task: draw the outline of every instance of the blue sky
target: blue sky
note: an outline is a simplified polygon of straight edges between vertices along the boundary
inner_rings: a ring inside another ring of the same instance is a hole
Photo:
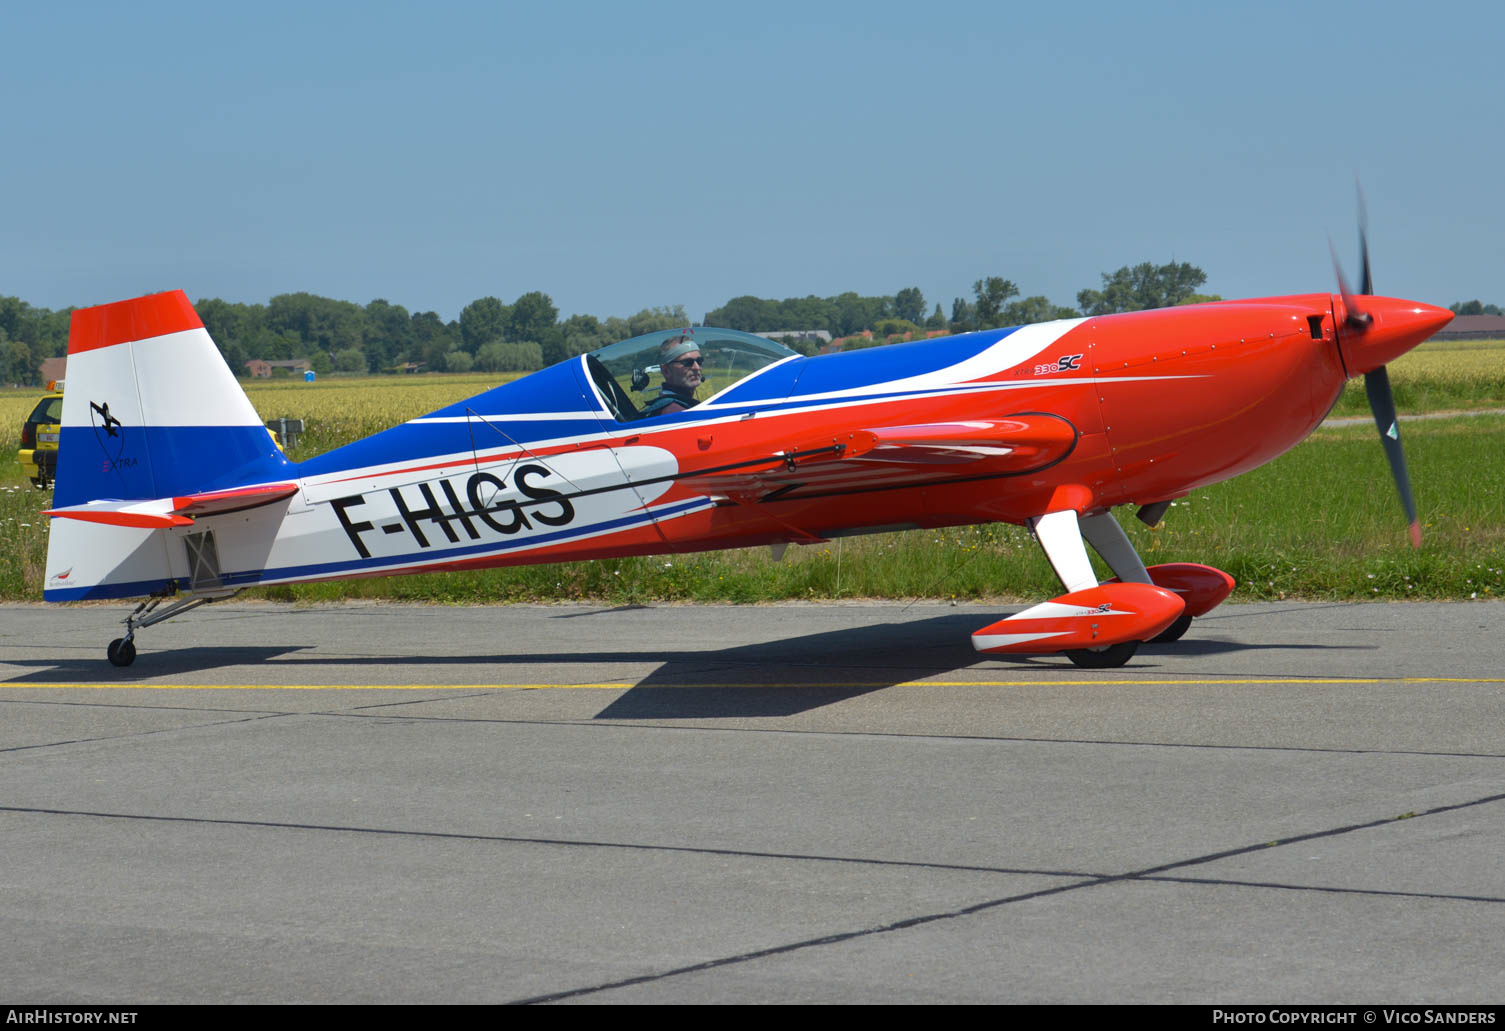
[[[0,86],[9,144],[0,157],[0,291],[48,308],[92,304],[179,286],[192,297],[254,302],[297,289],[362,303],[378,297],[451,319],[473,298],[546,290],[565,314],[627,315],[645,306],[683,304],[696,319],[735,295],[886,294],[913,285],[946,307],[983,275],[1000,275],[1064,305],[1114,267],[1144,261],[1188,260],[1208,271],[1207,289],[1228,297],[1331,290],[1328,236],[1355,271],[1355,174],[1367,193],[1376,291],[1441,304],[1474,297],[1505,304],[1505,210],[1501,204],[1504,8],[1488,3],[1035,4],[931,2],[585,3],[69,3],[5,3]]]

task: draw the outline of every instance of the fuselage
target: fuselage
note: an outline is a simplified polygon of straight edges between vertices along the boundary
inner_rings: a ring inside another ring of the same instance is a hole
[[[690,410],[644,420],[623,412],[603,367],[587,354],[273,474],[298,490],[275,505],[200,517],[193,527],[140,533],[215,533],[220,587],[724,548],[902,528],[1026,520],[1069,507],[1080,514],[1174,498],[1266,463],[1307,437],[1335,403],[1345,380],[1425,340],[1452,313],[1412,303],[1371,297],[1374,327],[1347,341],[1341,297],[1308,294],[1084,318],[815,357],[790,356],[751,373]],[[86,589],[49,585],[48,598],[120,597],[162,588],[145,573],[168,562],[180,587],[190,586],[181,547],[132,571],[124,564]],[[170,494],[244,487],[212,475],[170,490]]]
[[[341,504],[346,538],[378,553],[389,540],[398,555],[441,561],[450,544],[470,553],[452,556],[460,567],[723,548],[900,528],[1027,520],[1063,502],[1082,511],[1167,500],[1267,463],[1305,438],[1331,410],[1346,378],[1331,294],[1311,294],[1114,315],[787,361],[762,371],[697,408],[649,423],[614,423],[581,360],[533,376],[418,422],[425,433],[464,433],[464,453],[433,440],[417,449],[432,456],[450,450],[450,461],[384,464],[359,493],[347,490],[350,470],[338,451],[324,458],[339,476],[312,471],[306,496]],[[723,470],[776,453],[817,450],[851,437],[854,430],[995,420],[1034,412],[1069,423],[1076,439],[1065,452],[1021,463],[1017,454],[918,462],[873,452],[825,464],[796,460],[783,467]],[[487,490],[517,503],[489,525],[470,519],[478,536],[445,512],[481,510]],[[594,421],[552,419],[567,392]],[[379,436],[360,446],[369,455],[386,447]],[[489,551],[484,538],[501,534],[501,550]],[[349,524],[372,524],[352,537]]]

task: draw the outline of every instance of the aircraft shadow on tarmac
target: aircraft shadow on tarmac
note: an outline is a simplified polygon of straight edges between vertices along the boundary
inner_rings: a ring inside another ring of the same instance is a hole
[[[101,658],[11,661],[11,665],[35,668],[4,683],[11,685],[76,681],[129,683],[272,662],[294,679],[299,667],[443,668],[449,666],[549,664],[558,668],[560,681],[584,680],[570,672],[575,667],[658,661],[659,667],[597,713],[597,719],[721,718],[792,715],[900,684],[990,664],[1004,675],[1110,676],[1163,670],[1165,657],[1204,658],[1254,650],[1352,649],[1361,646],[1338,644],[1253,644],[1195,637],[1196,631],[1173,644],[1145,644],[1123,670],[1079,671],[1063,656],[983,656],[972,649],[969,635],[977,623],[976,613],[958,613],[911,621],[881,623],[729,647],[668,650],[641,648],[592,651],[422,655],[320,655],[317,649],[298,645],[201,647],[144,653],[131,669],[114,669]]]
[[[240,666],[254,666],[270,661],[296,661],[304,645],[283,646],[222,646],[143,651],[135,664],[128,668],[114,668],[103,656],[75,657],[58,660],[28,659],[7,659],[4,664],[14,667],[34,667],[34,671],[0,682],[0,687],[38,684],[82,682],[105,685],[118,683],[124,686],[155,681],[161,677],[198,673]],[[343,660],[321,660],[333,664]]]
[[[877,624],[766,643],[701,652],[691,656],[664,654],[662,666],[605,707],[596,719],[718,718],[792,715],[889,687],[983,665],[996,666],[1003,677],[1064,673],[1073,678],[1152,672],[1163,667],[1163,656],[1207,657],[1261,649],[1353,649],[1352,645],[1275,645],[1187,639],[1171,644],[1146,644],[1123,670],[1081,671],[1060,655],[982,656],[972,648],[969,636],[977,622],[975,613],[912,622]]]
[[[660,653],[661,666],[596,714],[601,719],[711,718],[791,715],[910,681],[969,668],[991,660],[972,649],[969,636],[977,621],[975,614],[942,616],[913,622],[879,623],[753,644],[675,653]]]

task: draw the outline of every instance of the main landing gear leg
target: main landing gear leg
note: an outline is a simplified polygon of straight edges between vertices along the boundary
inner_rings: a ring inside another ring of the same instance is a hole
[[[1028,525],[1035,535],[1058,577],[1068,593],[1082,590],[1097,586],[1098,582],[1083,543],[1084,520],[1080,521],[1075,511],[1065,510],[1030,519]]]
[[[1084,668],[1109,668],[1124,665],[1135,653],[1140,642],[1167,628],[1186,607],[1176,594],[1148,582],[1098,584],[1085,547],[1081,524],[1075,511],[1066,508],[1031,520],[1029,524],[1067,593],[1007,617],[972,633],[973,646],[980,652],[996,654],[1044,654],[1064,652],[1073,663]]]
[[[1108,563],[1117,576],[1103,585],[1147,583],[1172,593],[1183,602],[1183,610],[1175,622],[1150,640],[1158,642],[1174,641],[1184,633],[1192,619],[1203,616],[1226,599],[1236,586],[1232,576],[1213,567],[1194,563],[1168,563],[1145,567],[1110,513],[1105,512],[1082,520],[1082,533]],[[1154,525],[1167,503],[1161,502],[1141,510],[1140,516],[1147,524]]]
[[[171,592],[164,592],[141,603],[123,622],[126,627],[125,636],[112,641],[107,648],[107,656],[110,663],[118,667],[125,667],[132,664],[137,655],[133,640],[136,631],[174,617],[201,605],[230,595],[208,596],[201,595],[181,598],[158,612],[158,605],[171,596]]]
[[[1094,517],[1079,518],[1074,510],[1051,513],[1031,520],[1029,524],[1057,575],[1068,593],[1085,590],[1099,585],[1083,542]],[[1103,647],[1067,650],[1065,654],[1076,665],[1083,668],[1114,668],[1124,665],[1136,654],[1139,642],[1126,641]],[[1138,562],[1131,545],[1127,551]],[[1123,531],[1113,522],[1121,537]],[[1147,574],[1142,582],[1150,582]],[[1112,522],[1111,513],[1106,516]]]
[[[1109,566],[1120,581],[1127,583],[1154,583],[1151,576],[1111,511],[1106,510],[1100,513],[1081,518],[1081,533]],[[1191,625],[1192,617],[1190,612],[1183,612],[1169,627],[1151,639],[1151,643],[1167,643],[1180,639]]]

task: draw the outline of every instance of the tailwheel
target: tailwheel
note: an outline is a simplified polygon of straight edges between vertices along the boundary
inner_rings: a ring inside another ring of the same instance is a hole
[[[174,617],[184,612],[223,597],[233,596],[237,592],[231,589],[210,595],[198,595],[181,598],[159,611],[157,606],[177,592],[176,586],[170,586],[140,603],[134,611],[123,621],[127,629],[126,637],[113,640],[107,648],[107,656],[111,664],[117,667],[124,667],[132,664],[136,656],[136,650],[132,639],[136,631]]]
[[[1097,649],[1069,650],[1064,653],[1078,667],[1096,669],[1120,667],[1134,656],[1139,645],[1138,641],[1127,641]]]
[[[136,650],[132,641],[127,638],[120,638],[111,642],[107,649],[107,655],[111,664],[118,667],[130,666],[136,657]]]
[[[1184,612],[1172,624],[1159,634],[1150,639],[1150,643],[1165,643],[1177,641],[1181,638],[1190,626],[1193,618],[1189,612]]]

